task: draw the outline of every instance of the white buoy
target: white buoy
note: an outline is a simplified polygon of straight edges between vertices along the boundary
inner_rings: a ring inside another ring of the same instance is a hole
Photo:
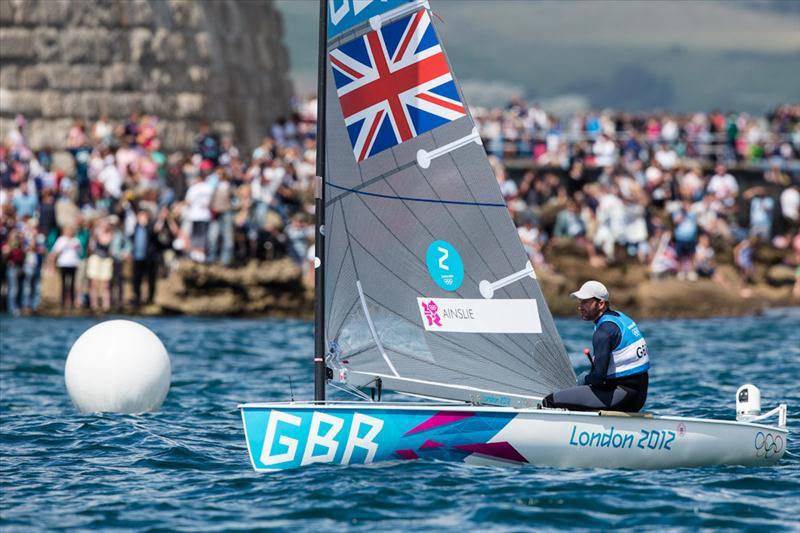
[[[169,356],[163,344],[155,334],[143,325],[127,320],[111,320],[95,325],[82,334],[74,344],[68,354],[65,369],[65,378],[68,394],[78,409],[83,412],[141,413],[158,410],[165,399],[171,383],[171,366]]]

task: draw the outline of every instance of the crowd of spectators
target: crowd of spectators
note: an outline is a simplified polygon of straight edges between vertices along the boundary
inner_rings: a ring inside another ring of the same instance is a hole
[[[488,152],[501,159],[531,159],[540,165],[560,167],[567,170],[574,159],[579,157],[587,165],[603,167],[629,161],[655,159],[664,167],[671,167],[681,161],[713,161],[762,168],[800,170],[800,105],[781,105],[765,116],[755,116],[744,113],[701,112],[688,114],[662,113],[634,113],[609,111],[577,113],[563,120],[545,111],[536,104],[530,105],[514,99],[505,109],[476,109],[473,114],[480,126],[480,133]]]
[[[77,120],[70,129],[63,148],[71,155],[73,171],[67,173],[54,169],[51,149],[31,150],[26,142],[24,117],[19,116],[0,149],[0,292],[5,292],[5,310],[14,315],[35,312],[40,304],[42,273],[58,273],[61,280],[61,306],[67,309],[86,308],[99,312],[154,303],[158,279],[175,267],[182,256],[201,263],[217,263],[226,266],[287,255],[307,269],[309,248],[313,240],[313,201],[315,166],[315,120],[298,115],[274,123],[268,137],[249,154],[241,154],[230,138],[221,137],[206,123],[200,127],[191,153],[167,154],[161,147],[156,116],[134,114],[119,124],[102,118],[89,127]]]
[[[84,307],[98,312],[153,303],[159,278],[177,265],[180,258],[229,266],[288,255],[309,274],[313,248],[315,125],[313,102],[304,102],[292,117],[273,123],[264,141],[249,154],[241,153],[231,138],[219,136],[208,124],[201,125],[191,153],[167,154],[162,148],[156,116],[135,114],[118,123],[103,117],[90,126],[76,120],[60,148],[71,155],[72,171],[55,170],[53,150],[28,148],[25,119],[19,116],[0,147],[0,288],[9,314],[32,313],[39,307],[42,273],[59,274],[63,308]],[[715,250],[720,242],[730,246],[745,285],[753,275],[754,245],[759,240],[778,248],[793,248],[800,259],[800,176],[796,167],[800,150],[800,106],[783,106],[765,118],[716,113],[694,115],[602,113],[577,114],[563,123],[540,109],[515,100],[504,110],[474,111],[499,184],[519,231],[520,237],[536,268],[547,268],[547,243],[565,239],[586,250],[590,263],[601,266],[629,259],[648,265],[654,277],[674,276],[690,280],[705,276],[726,283],[715,275]],[[744,161],[764,163],[763,181],[743,191],[739,180],[729,172],[728,165]],[[510,159],[528,169],[518,180],[509,178]]]
[[[496,164],[496,175],[523,242],[537,268],[547,269],[546,248],[550,242],[571,241],[584,250],[592,265],[602,267],[632,260],[647,266],[655,279],[673,276],[691,281],[708,277],[731,289],[732,284],[716,274],[715,250],[730,251],[741,276],[741,294],[748,297],[754,272],[754,250],[759,243],[777,249],[792,249],[794,254],[792,265],[800,265],[800,181],[796,177],[787,185],[776,187],[757,185],[741,191],[737,179],[720,163],[712,172],[704,173],[697,167],[678,168],[667,172],[652,163],[641,169],[636,164],[633,169],[623,165],[604,168],[597,180],[583,180],[584,164],[576,160],[566,181],[554,172],[528,170],[519,184],[507,178],[503,164]],[[800,297],[800,283],[794,293]]]
[[[633,258],[648,266],[654,278],[672,276],[693,281],[704,276],[731,288],[732,282],[716,274],[716,250],[730,250],[740,275],[739,289],[747,297],[754,272],[754,250],[759,242],[775,248],[794,250],[794,265],[800,265],[800,106],[782,106],[766,117],[714,113],[683,116],[655,113],[642,116],[611,112],[576,114],[563,127],[558,119],[535,107],[513,101],[506,109],[476,112],[482,136],[493,163],[497,180],[535,266],[547,269],[546,247],[549,240],[568,240],[585,249],[592,265],[603,266]],[[508,163],[533,160],[520,180],[508,178]],[[732,167],[760,176],[747,189],[728,169]],[[800,297],[800,266],[794,293]],[[715,144],[721,135],[721,148]]]

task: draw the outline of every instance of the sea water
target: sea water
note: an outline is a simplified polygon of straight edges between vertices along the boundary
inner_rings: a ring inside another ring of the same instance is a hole
[[[69,401],[63,380],[65,357],[73,341],[97,320],[87,319],[0,318],[0,528],[3,532],[47,530],[153,530],[204,531],[269,529],[291,531],[396,531],[535,530],[563,527],[697,528],[702,527],[747,528],[768,527],[770,531],[800,529],[800,352],[800,309],[790,309],[744,318],[643,321],[640,326],[647,338],[653,367],[646,410],[686,416],[733,418],[737,386],[750,381],[760,388],[765,408],[788,402],[790,435],[787,453],[779,465],[771,468],[713,467],[659,471],[578,470],[523,467],[494,468],[421,461],[398,461],[364,467],[319,465],[273,474],[253,473],[247,454],[237,403],[249,401],[279,401],[312,398],[312,323],[302,321],[177,318],[141,319],[161,338],[172,356],[173,384],[161,412],[143,415],[79,415]],[[559,328],[577,371],[587,370],[582,350],[589,343],[592,325],[575,320],[558,320]]]

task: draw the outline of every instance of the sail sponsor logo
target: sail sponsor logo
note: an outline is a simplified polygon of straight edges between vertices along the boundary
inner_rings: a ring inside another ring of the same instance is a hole
[[[600,431],[594,431],[578,430],[577,425],[573,425],[568,445],[585,448],[601,448],[630,449],[634,448],[671,451],[673,442],[677,435],[674,431],[640,429],[638,433],[616,431],[613,425],[608,430]]]
[[[426,262],[429,273],[434,282],[442,289],[450,292],[455,291],[461,287],[464,277],[464,269],[463,262],[459,253],[456,248],[446,241],[442,240],[438,240],[431,243],[428,248],[426,254]]]
[[[301,466],[317,462],[348,464],[355,462],[372,463],[378,450],[378,444],[375,440],[382,429],[384,424],[383,420],[359,413],[353,413],[348,430],[343,431],[348,421],[344,418],[317,411],[312,412],[310,419],[273,409],[269,416],[264,437],[264,443],[259,459],[263,467],[290,466],[284,463],[296,463],[299,455]],[[364,460],[352,461],[356,450],[360,450]]]
[[[515,299],[495,300],[477,299],[417,298],[423,325],[427,331],[442,332],[485,333],[542,333],[542,328],[536,300],[530,299]]]
[[[422,302],[423,311],[424,315],[427,320],[427,326],[435,326],[441,327],[441,318],[438,314],[438,307],[435,302],[432,300],[426,304],[427,303]]]

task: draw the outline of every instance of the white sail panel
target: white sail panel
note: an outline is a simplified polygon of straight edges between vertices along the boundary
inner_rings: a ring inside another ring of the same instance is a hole
[[[362,25],[360,34],[348,32],[329,41],[329,56],[326,127],[326,262],[325,267],[326,341],[330,349],[327,365],[334,367],[334,376],[363,386],[380,377],[385,388],[442,398],[474,398],[473,392],[486,392],[481,401],[507,394],[538,398],[556,389],[574,385],[575,376],[481,144],[476,141],[475,130],[427,9],[420,9],[385,22],[377,31]],[[431,301],[492,314],[492,326],[469,331],[467,327],[429,328],[422,303]]]
[[[502,299],[498,300],[486,299],[417,298],[418,308],[421,314],[424,329],[433,333],[448,332],[475,333],[542,333],[536,299]]]

